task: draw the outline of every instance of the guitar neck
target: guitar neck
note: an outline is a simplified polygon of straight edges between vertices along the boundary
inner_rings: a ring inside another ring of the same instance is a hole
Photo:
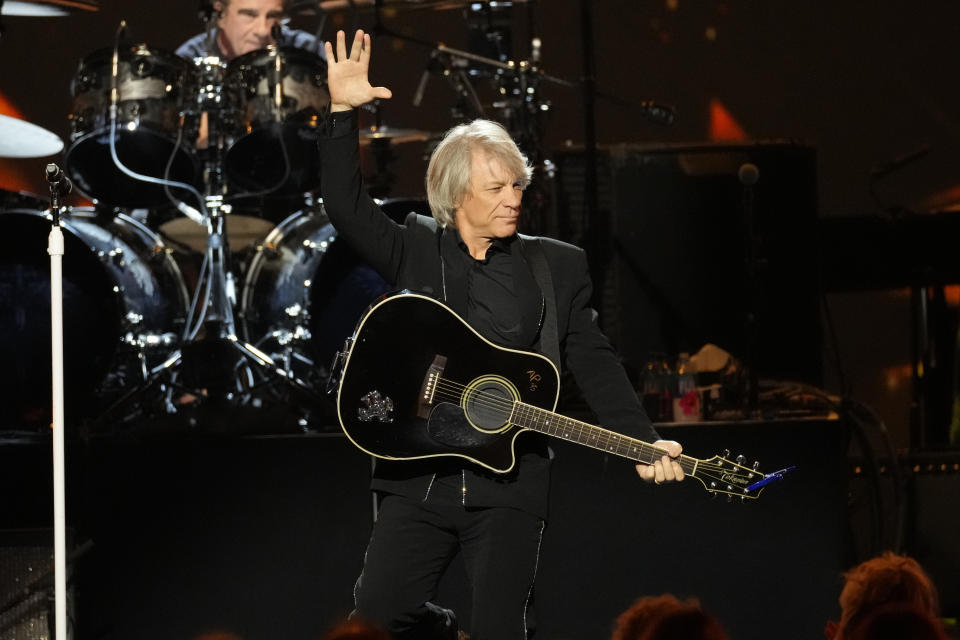
[[[624,435],[521,402],[515,402],[509,421],[515,425],[636,461],[650,465],[668,452],[644,441]],[[682,454],[677,460],[686,474],[694,476],[699,460]]]

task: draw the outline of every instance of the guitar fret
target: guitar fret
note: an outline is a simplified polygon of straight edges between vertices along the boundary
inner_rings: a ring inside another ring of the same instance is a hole
[[[644,463],[652,463],[666,452],[647,443],[542,409],[538,407],[520,402],[515,402],[511,413],[510,422],[573,442]],[[697,459],[682,455],[678,460],[685,473],[692,474],[696,468]]]
[[[609,431],[530,405],[517,402],[511,416],[511,422],[554,436],[639,461],[648,462],[653,460],[653,456],[647,454],[647,449],[657,450],[641,442],[614,432]]]

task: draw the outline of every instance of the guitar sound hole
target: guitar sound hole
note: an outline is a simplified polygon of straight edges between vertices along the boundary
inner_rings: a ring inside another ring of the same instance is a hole
[[[496,432],[506,427],[512,410],[514,400],[520,397],[507,381],[491,376],[479,379],[470,384],[464,393],[463,402],[463,408],[468,419],[473,426],[483,431]]]

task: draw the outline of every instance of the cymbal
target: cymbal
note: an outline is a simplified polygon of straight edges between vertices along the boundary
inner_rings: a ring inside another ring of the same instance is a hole
[[[64,142],[55,134],[43,128],[23,120],[0,114],[0,157],[17,158],[26,158],[50,156],[58,153],[64,149]]]
[[[443,10],[460,9],[479,4],[490,4],[484,0],[383,0],[380,6],[383,10],[395,11],[416,10]],[[358,9],[374,9],[377,0],[319,0],[319,6],[323,11],[330,12]],[[524,4],[530,0],[508,0],[495,2],[498,6],[505,7],[514,4]]]
[[[426,131],[420,130],[390,127],[391,126],[383,125],[379,127],[373,126],[360,130],[360,145],[368,145],[377,140],[384,140],[396,144],[429,140],[432,134]]]
[[[85,0],[6,0],[0,4],[0,14],[11,16],[38,17],[52,17],[68,15],[82,11],[95,12],[99,10],[97,3]]]

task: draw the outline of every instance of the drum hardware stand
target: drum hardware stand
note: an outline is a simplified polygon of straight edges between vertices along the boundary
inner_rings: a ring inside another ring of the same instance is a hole
[[[319,399],[324,398],[289,370],[281,368],[272,357],[253,345],[241,340],[238,336],[234,312],[236,301],[235,284],[228,266],[230,262],[230,251],[226,228],[230,205],[223,202],[226,189],[223,162],[226,140],[219,117],[209,117],[210,154],[204,172],[207,194],[204,198],[204,220],[207,231],[207,250],[204,262],[208,267],[197,281],[197,294],[205,287],[203,304],[194,326],[190,326],[195,305],[192,306],[184,336],[186,342],[194,342],[202,326],[207,328],[206,338],[225,341],[241,354],[243,361],[236,365],[242,369],[251,362],[271,376],[279,378],[296,389]],[[280,57],[276,56],[274,100],[279,121],[283,96],[280,78]],[[169,366],[182,365],[182,352],[178,352],[168,360]],[[244,385],[249,392],[257,386],[248,372]],[[278,132],[284,155],[287,149],[283,144],[283,132],[281,128]],[[288,160],[284,181],[290,168]],[[218,112],[210,110],[211,116]]]

